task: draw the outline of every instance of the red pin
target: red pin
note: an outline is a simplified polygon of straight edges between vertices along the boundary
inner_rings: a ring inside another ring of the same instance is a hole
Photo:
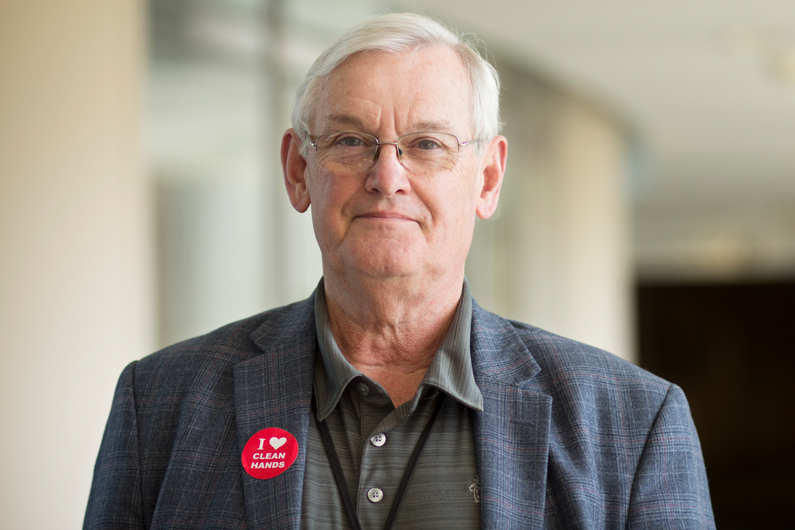
[[[257,479],[268,479],[278,476],[288,469],[296,459],[299,449],[297,441],[293,435],[281,428],[267,428],[261,430],[251,437],[244,447],[241,459],[244,468],[248,474]]]

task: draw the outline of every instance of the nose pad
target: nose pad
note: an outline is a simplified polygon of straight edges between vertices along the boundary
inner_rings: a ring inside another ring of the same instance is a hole
[[[380,142],[377,146],[373,159],[373,164],[377,161],[380,155],[381,148],[386,145],[391,145],[395,147],[398,161],[401,166],[406,167],[404,163],[402,158],[403,150],[398,147],[397,143],[393,142]]]

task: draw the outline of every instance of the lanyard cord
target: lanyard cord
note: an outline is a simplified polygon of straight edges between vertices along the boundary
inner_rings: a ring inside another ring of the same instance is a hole
[[[424,429],[410,458],[384,526],[384,530],[390,530],[393,524],[423,449],[445,400],[446,394],[443,393],[437,403],[427,424]],[[350,523],[353,530],[362,530],[343,472],[342,467],[333,443],[328,426],[325,421],[317,421],[321,437],[326,450],[331,467]],[[314,398],[311,403],[317,420],[317,413]]]

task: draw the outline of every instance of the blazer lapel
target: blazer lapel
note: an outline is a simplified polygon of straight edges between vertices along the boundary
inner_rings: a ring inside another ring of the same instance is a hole
[[[260,430],[271,427],[281,428],[295,436],[299,447],[299,453],[293,465],[283,473],[271,479],[263,480],[254,478],[241,468],[248,525],[250,529],[299,529],[300,513],[313,383],[313,367],[316,344],[314,317],[314,295],[307,300],[278,311],[250,336],[264,354],[237,365],[234,370],[235,402],[239,449],[241,455],[246,442]]]
[[[484,411],[474,415],[475,442],[480,481],[481,507],[481,520],[483,528],[543,528],[552,397],[534,390],[532,380],[541,370],[510,322],[486,311],[473,302],[472,341],[473,368],[476,381],[483,395]]]

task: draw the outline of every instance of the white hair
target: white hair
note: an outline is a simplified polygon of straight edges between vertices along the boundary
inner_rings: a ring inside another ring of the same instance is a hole
[[[501,124],[499,114],[499,98],[500,84],[498,75],[494,67],[477,52],[478,43],[455,33],[437,21],[421,15],[405,13],[395,13],[374,17],[346,31],[315,61],[298,89],[292,115],[292,125],[303,141],[303,150],[308,146],[308,127],[317,104],[319,84],[335,69],[353,55],[364,51],[378,51],[390,53],[400,53],[415,50],[421,46],[444,45],[452,49],[461,59],[468,76],[471,95],[471,115],[474,138],[486,142],[479,142],[481,146],[499,134]]]

